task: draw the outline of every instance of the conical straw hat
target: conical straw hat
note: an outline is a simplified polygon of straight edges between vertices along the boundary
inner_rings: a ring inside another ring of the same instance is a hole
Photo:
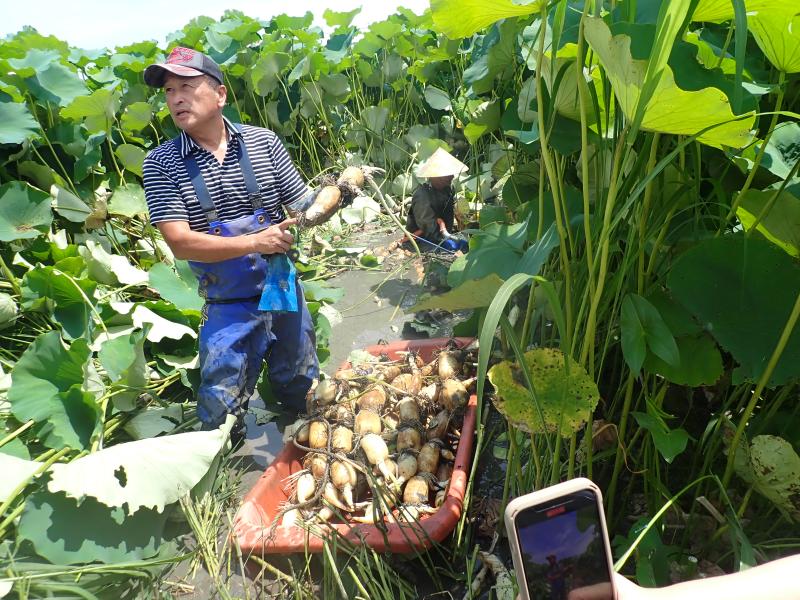
[[[418,167],[417,172],[417,177],[434,177],[455,176],[467,170],[467,166],[442,148],[437,148],[433,154]]]

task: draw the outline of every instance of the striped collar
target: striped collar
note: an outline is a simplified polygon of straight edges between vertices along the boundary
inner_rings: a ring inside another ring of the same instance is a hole
[[[203,150],[203,148],[192,139],[185,131],[181,131],[179,138],[180,142],[179,146],[181,158],[184,159],[192,152],[196,149]],[[235,138],[241,138],[242,134],[240,130],[226,117],[223,116],[223,120],[229,139]]]

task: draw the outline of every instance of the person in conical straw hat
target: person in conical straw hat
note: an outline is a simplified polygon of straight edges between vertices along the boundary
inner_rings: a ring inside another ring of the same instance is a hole
[[[452,251],[460,250],[464,251],[467,247],[466,241],[452,236],[454,221],[455,195],[451,184],[454,177],[468,170],[467,166],[444,149],[438,148],[431,156],[420,164],[416,172],[418,177],[428,179],[413,194],[411,205],[407,220],[407,230],[418,238],[427,249],[441,248]]]

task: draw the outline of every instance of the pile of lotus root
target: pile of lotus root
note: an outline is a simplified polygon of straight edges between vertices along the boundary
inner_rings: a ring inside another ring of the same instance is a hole
[[[359,523],[410,521],[435,512],[445,499],[460,435],[464,412],[475,381],[474,373],[478,346],[461,349],[451,340],[427,365],[415,351],[403,352],[399,360],[390,360],[386,355],[340,369],[333,378],[321,380],[309,402],[308,417],[298,419],[294,426],[293,443],[305,453],[302,460],[304,468],[286,480],[290,498],[275,519],[275,524],[289,525],[337,520]]]

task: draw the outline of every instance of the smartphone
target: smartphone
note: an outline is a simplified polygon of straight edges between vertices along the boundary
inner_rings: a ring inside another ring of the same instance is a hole
[[[578,478],[513,499],[508,505],[504,514],[521,598],[527,600],[615,600],[617,596],[612,577],[613,567],[600,489],[587,478]]]

